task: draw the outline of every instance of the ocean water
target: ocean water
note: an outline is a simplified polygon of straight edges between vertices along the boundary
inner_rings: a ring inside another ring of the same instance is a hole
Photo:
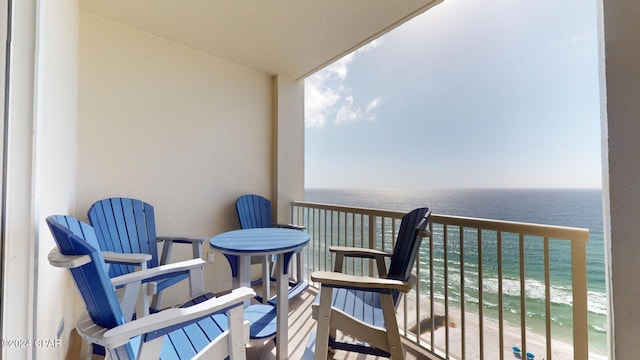
[[[429,206],[433,213],[440,214],[585,228],[591,233],[587,248],[588,310],[590,351],[600,355],[606,354],[607,308],[605,286],[605,272],[602,221],[602,197],[600,189],[534,189],[392,190],[305,189],[305,201],[322,203],[406,211],[423,206]],[[551,268],[552,330],[553,336],[571,342],[572,329],[570,249],[566,241],[551,240],[550,244],[551,252]],[[527,326],[543,334],[545,318],[543,256],[526,256],[525,261]],[[520,312],[520,283],[517,265],[518,259],[518,240],[505,237],[503,241],[503,258],[505,271],[503,275],[503,301],[505,320],[516,322]],[[465,242],[465,303],[470,304],[471,310],[479,305],[477,290],[477,263],[472,260],[477,249],[472,238],[468,247]],[[485,316],[498,318],[498,284],[497,269],[484,265],[483,270],[483,307]],[[451,266],[449,280],[448,297],[454,304],[461,301],[459,285],[459,280],[455,282],[456,273],[455,266]],[[495,242],[486,237],[483,241],[483,264],[495,264]],[[540,253],[541,242],[524,241],[526,254]],[[434,288],[435,297],[444,298],[444,287]],[[434,284],[444,284],[444,279],[436,272]],[[455,259],[449,259],[449,264],[455,265]],[[435,267],[444,265],[434,263]]]

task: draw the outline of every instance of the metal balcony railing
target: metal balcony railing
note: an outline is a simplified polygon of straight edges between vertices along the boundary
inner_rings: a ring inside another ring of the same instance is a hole
[[[399,324],[403,335],[413,348],[432,358],[489,359],[512,357],[512,346],[518,347],[524,360],[528,352],[535,352],[537,359],[571,358],[588,359],[586,248],[590,233],[585,229],[439,215],[433,214],[430,223],[431,236],[423,240],[414,272],[418,278],[417,286],[404,298],[398,309]],[[366,247],[392,252],[403,212],[302,202],[291,202],[292,222],[305,226],[312,237],[305,255],[303,274],[308,280],[311,272],[316,270],[329,271],[333,269],[333,260],[328,250],[331,245]],[[349,260],[343,270],[350,274],[376,276],[375,264],[370,260]],[[571,318],[561,320],[572,323],[572,334],[562,334],[555,324],[562,310]],[[557,301],[557,281],[571,287],[571,300]]]

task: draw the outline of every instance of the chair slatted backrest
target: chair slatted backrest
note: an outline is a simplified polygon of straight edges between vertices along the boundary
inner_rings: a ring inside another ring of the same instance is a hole
[[[148,268],[157,267],[159,263],[154,211],[153,206],[140,200],[128,198],[107,198],[94,203],[88,211],[88,218],[97,235],[99,246],[102,251],[111,251],[119,253],[145,253],[153,255],[147,264]],[[129,265],[112,264],[109,269],[109,275],[113,277],[126,274],[135,271],[134,267]]]
[[[415,263],[422,240],[421,231],[425,230],[428,224],[430,213],[429,208],[418,208],[404,215],[399,229],[397,239],[391,258],[387,278],[407,282],[410,278],[412,269]],[[394,301],[397,301],[399,295],[397,291],[394,294]]]
[[[259,195],[249,194],[238,197],[236,204],[236,208],[239,221],[242,229],[259,228],[265,228],[272,227],[273,222],[272,219],[271,201]]]
[[[88,255],[91,261],[83,265],[70,269],[74,281],[85,303],[88,312],[92,320],[98,325],[105,328],[112,328],[125,323],[121,309],[110,279],[105,270],[104,260],[100,251],[94,247],[97,242],[94,230],[91,226],[72,217],[57,215],[47,217],[46,221],[53,235],[61,254],[71,256]]]

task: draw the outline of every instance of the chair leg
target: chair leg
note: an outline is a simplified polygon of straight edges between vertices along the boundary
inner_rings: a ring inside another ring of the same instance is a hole
[[[161,292],[159,292],[152,296],[152,299],[149,303],[149,299],[145,299],[142,305],[142,309],[146,309],[146,313],[148,313],[150,308],[151,309],[160,310],[161,298]]]
[[[323,286],[321,289],[319,310],[318,308],[316,343],[315,346],[315,360],[327,360],[328,346],[330,330],[331,302],[332,298],[333,288]]]
[[[297,282],[301,282],[303,278],[303,264],[302,253],[297,251],[296,256],[296,277],[295,281]]]
[[[400,334],[397,321],[393,299],[391,294],[380,294],[380,301],[383,312],[383,315],[386,327],[387,339],[389,347],[389,352],[393,360],[404,360],[405,355],[401,340]]]
[[[263,290],[262,303],[267,304],[271,296],[270,293],[270,281],[272,270],[270,270],[270,266],[271,262],[269,256],[265,256],[262,260],[262,284]]]
[[[330,332],[329,334],[330,338],[337,339],[337,329],[333,328],[330,327]],[[335,354],[335,350],[333,347],[329,346],[328,347],[328,352],[332,354]]]
[[[243,312],[241,307],[235,307],[228,311],[227,313],[229,324],[228,346],[229,348],[229,356],[231,360],[241,360],[246,359],[245,338],[243,331],[244,324],[243,323]]]
[[[189,288],[191,298],[201,295],[205,293],[204,286],[204,271],[203,267],[198,269],[193,269],[189,271]]]
[[[148,294],[147,285],[142,285],[141,281],[137,281],[126,285],[125,286],[122,292],[121,301],[121,308],[126,321],[130,321],[137,310],[137,317],[141,317],[148,314]],[[147,305],[146,309],[143,307]]]

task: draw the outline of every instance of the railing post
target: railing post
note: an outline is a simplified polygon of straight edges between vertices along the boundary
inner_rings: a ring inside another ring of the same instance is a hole
[[[375,227],[376,221],[375,222],[376,217],[374,215],[370,215],[368,216],[369,222],[369,248],[372,249],[376,248],[375,243],[377,239],[376,225]],[[367,276],[373,277],[374,275],[374,261],[373,259],[369,259],[369,275]]]
[[[586,238],[571,242],[572,266],[573,326],[573,334],[574,360],[589,359],[588,338],[588,318],[587,295],[587,275],[586,252],[586,245],[588,238],[588,232]]]

